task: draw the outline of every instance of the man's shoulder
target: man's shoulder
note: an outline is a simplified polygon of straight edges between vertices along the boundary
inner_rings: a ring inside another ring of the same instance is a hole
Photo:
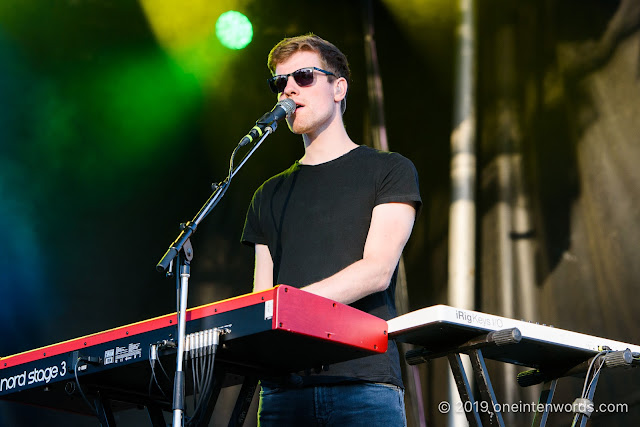
[[[298,168],[298,164],[296,161],[292,166],[281,172],[271,177],[264,181],[262,185],[259,187],[257,191],[262,191],[279,186],[281,183],[293,175]]]
[[[397,152],[390,151],[386,151],[363,145],[359,147],[358,152],[360,159],[374,163],[393,165],[401,164],[414,165],[408,158]]]

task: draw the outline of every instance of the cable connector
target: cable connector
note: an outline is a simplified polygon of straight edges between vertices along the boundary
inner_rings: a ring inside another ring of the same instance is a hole
[[[177,346],[177,345],[174,340],[161,340],[163,341],[159,342],[161,350],[163,348],[176,348]]]
[[[572,404],[572,411],[573,413],[585,415],[588,419],[594,410],[594,403],[592,400],[585,398],[576,398]]]
[[[103,359],[99,357],[95,356],[89,356],[87,357],[81,357],[80,359],[92,365],[100,365],[103,363]]]
[[[212,354],[215,354],[215,350],[219,344],[219,337],[223,331],[223,330],[216,328],[206,330],[192,333],[185,337],[185,348],[184,350],[186,359],[192,359],[201,357]]]
[[[91,365],[98,366],[103,364],[103,359],[97,356],[84,356],[79,353],[81,352],[77,350],[72,352],[68,364],[70,372],[74,372],[77,368],[78,371],[83,371],[87,369],[87,365]]]
[[[160,346],[156,343],[150,345],[149,350],[149,361],[151,365],[152,369],[153,369],[158,358],[158,346]]]
[[[149,349],[149,360],[153,368],[159,357],[159,352],[164,349],[169,348],[177,348],[176,344],[174,340],[165,340],[167,339],[150,344]]]

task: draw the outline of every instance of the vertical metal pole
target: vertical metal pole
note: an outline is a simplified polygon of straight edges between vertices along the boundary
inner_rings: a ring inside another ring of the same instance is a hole
[[[374,148],[386,151],[390,150],[387,139],[384,111],[384,104],[382,83],[375,39],[375,32],[373,20],[373,8],[370,0],[363,0],[363,16],[365,57],[367,69],[367,84],[369,104],[369,109],[372,144]]]
[[[457,52],[455,74],[454,122],[451,137],[451,145],[452,157],[451,161],[452,197],[450,212],[448,282],[448,303],[453,306],[466,309],[475,309],[475,266],[476,214],[475,197],[476,175],[476,155],[475,151],[476,129],[475,104],[475,64],[476,58],[475,35],[476,31],[475,18],[475,0],[458,0],[459,18],[457,29]],[[454,408],[459,401],[454,380],[450,375],[449,386],[450,403]],[[449,426],[466,425],[466,420],[463,414],[457,414],[453,410],[449,419]]]
[[[461,19],[458,29],[458,52],[456,72],[454,126],[451,138],[452,160],[451,159],[452,201],[450,210],[449,259],[449,277],[448,298],[450,304],[460,308],[473,309],[475,296],[475,247],[476,211],[475,203],[476,163],[475,143],[476,135],[475,102],[475,49],[473,36],[475,32],[473,0],[459,0]]]
[[[186,323],[186,316],[188,292],[188,285],[190,274],[190,266],[187,260],[180,268],[180,288],[179,293],[180,297],[179,306],[178,331],[178,344],[176,360],[176,370],[174,380],[173,409],[173,427],[182,427],[183,423],[183,417],[185,397],[185,380],[183,368],[183,360],[185,343]]]
[[[497,127],[495,144],[499,152],[495,160],[498,179],[498,193],[496,231],[497,254],[495,270],[498,274],[496,278],[500,315],[511,318],[519,317],[531,320],[536,318],[535,270],[534,253],[531,230],[530,204],[525,186],[523,162],[522,133],[520,127],[520,117],[515,87],[518,87],[517,46],[517,32],[514,22],[503,23],[496,33],[495,46],[499,53],[496,58],[496,117]],[[514,380],[517,374],[516,365],[504,364],[502,368],[503,380],[502,388],[503,398],[509,402],[517,401],[519,395],[527,394],[530,400],[534,399],[534,388],[519,389]],[[517,414],[509,412],[504,415],[508,424],[515,424]]]

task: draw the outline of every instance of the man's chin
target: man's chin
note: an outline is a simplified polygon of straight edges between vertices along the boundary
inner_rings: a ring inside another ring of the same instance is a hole
[[[302,134],[306,133],[304,128],[300,126],[296,126],[289,123],[288,122],[288,126],[291,132],[298,135],[302,135]]]
[[[309,127],[299,120],[300,119],[299,117],[297,121],[295,118],[291,117],[292,118],[287,118],[287,124],[291,132],[298,135],[302,135],[306,133],[308,129],[307,128]]]

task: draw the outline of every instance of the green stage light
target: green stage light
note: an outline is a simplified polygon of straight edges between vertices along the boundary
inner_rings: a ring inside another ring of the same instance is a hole
[[[252,40],[253,34],[252,24],[246,16],[239,12],[235,11],[228,11],[222,14],[221,14],[216,23],[216,35],[222,44],[227,48],[237,50],[242,49],[248,45]]]

